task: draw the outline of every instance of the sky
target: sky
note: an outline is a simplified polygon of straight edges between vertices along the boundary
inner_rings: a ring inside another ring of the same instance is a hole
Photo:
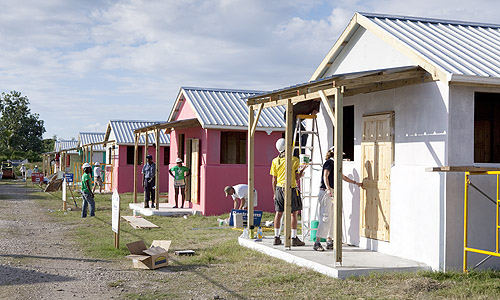
[[[217,88],[272,90],[307,81],[356,12],[365,12],[479,22],[500,24],[500,0],[405,0],[366,0],[362,1],[350,0],[324,1],[318,0],[122,0],[0,0],[0,92],[18,91],[30,99],[32,112],[37,113],[45,123],[46,132],[44,138],[55,136],[64,139],[78,138],[78,132],[105,132],[109,119],[166,121],[181,86]]]

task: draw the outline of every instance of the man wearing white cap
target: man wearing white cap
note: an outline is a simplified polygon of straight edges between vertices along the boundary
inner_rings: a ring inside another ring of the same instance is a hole
[[[236,184],[238,185],[230,186],[226,186],[224,190],[227,198],[228,195],[231,196],[234,202],[233,208],[236,209],[246,209],[248,205],[248,185],[244,184]],[[254,207],[257,206],[257,192],[255,188],[254,189]]]
[[[95,193],[96,186],[98,185],[99,187],[99,193],[102,193],[103,183],[101,175],[102,171],[101,167],[99,162],[95,162],[94,167],[94,183],[93,192]]]
[[[334,153],[334,147],[331,147],[328,151],[325,158],[325,163],[323,164],[320,188],[318,195],[318,200],[320,205],[319,220],[319,224],[317,229],[316,240],[313,249],[317,251],[323,251],[325,250],[321,244],[321,238],[326,238],[327,240],[326,249],[329,250],[333,249],[333,214],[334,206],[333,202],[334,186],[334,159],[333,161]],[[363,184],[347,177],[348,176],[342,175],[344,181],[354,184],[361,188],[363,187]]]
[[[273,159],[270,171],[270,175],[272,175],[272,184],[274,195],[274,201],[276,213],[274,221],[274,226],[275,234],[274,245],[279,245],[282,243],[280,237],[280,230],[281,220],[284,210],[285,186],[285,171],[286,167],[285,148],[285,139],[281,138],[276,141],[276,148],[280,155]],[[297,233],[298,213],[302,208],[302,203],[297,186],[297,180],[303,176],[304,168],[299,168],[300,164],[299,159],[292,155],[292,173],[293,175],[291,197],[291,230],[292,246],[303,246],[306,244],[298,238]]]
[[[185,177],[189,176],[190,174],[190,169],[182,165],[183,162],[181,158],[177,158],[176,161],[176,166],[172,167],[169,171],[170,175],[174,177],[175,202],[175,204],[174,208],[178,208],[178,202],[179,188],[181,192],[182,201],[181,208],[183,208],[185,199]]]

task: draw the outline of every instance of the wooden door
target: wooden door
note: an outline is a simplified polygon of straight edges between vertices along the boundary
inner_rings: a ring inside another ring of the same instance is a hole
[[[190,167],[191,173],[191,181],[190,188],[191,202],[195,204],[199,204],[199,139],[192,139],[191,142],[191,169]]]
[[[191,158],[192,160],[191,152],[192,154],[191,145],[192,139],[187,139],[186,141],[185,150],[186,148],[185,166],[191,169],[192,169],[192,163]],[[184,179],[186,180],[185,193],[186,201],[191,201],[191,176],[188,176]],[[181,147],[184,149],[184,146]]]
[[[361,232],[361,236],[374,239],[388,241],[390,240],[390,183],[391,167],[393,162],[394,144],[394,112],[367,116],[363,116],[363,134],[361,146],[362,164],[362,176],[364,189],[361,189],[361,224],[360,228]]]

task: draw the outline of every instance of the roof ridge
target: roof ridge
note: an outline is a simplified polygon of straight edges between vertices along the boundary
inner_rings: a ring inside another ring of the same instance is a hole
[[[242,92],[257,93],[261,93],[266,91],[255,90],[239,89],[219,88],[212,88],[194,87],[190,87],[182,86],[181,89],[188,90],[196,90],[213,91],[224,92],[222,91],[229,92]]]
[[[482,23],[476,22],[453,20],[440,19],[432,18],[419,17],[409,16],[396,15],[382,14],[373,13],[357,12],[365,17],[395,19],[399,19],[411,21],[417,21],[431,23],[443,23],[453,25],[459,25],[477,27],[500,28],[500,24]]]

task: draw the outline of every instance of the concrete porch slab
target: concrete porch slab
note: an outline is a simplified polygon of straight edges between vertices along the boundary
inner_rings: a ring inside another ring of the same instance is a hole
[[[420,270],[431,270],[431,268],[425,264],[401,258],[351,246],[343,246],[343,261],[341,267],[338,263],[336,267],[333,261],[333,250],[321,252],[315,251],[312,248],[314,243],[306,240],[306,245],[301,247],[293,247],[289,250],[285,250],[284,245],[274,246],[273,243],[274,238],[267,237],[260,242],[250,239],[238,238],[240,245],[300,266],[308,268],[331,277],[344,279],[350,276],[360,276],[367,275],[374,272],[380,273],[385,272],[414,272]],[[322,243],[325,248],[326,243]],[[282,236],[282,243],[284,238]]]
[[[134,215],[140,214],[146,216],[151,216],[155,215],[162,216],[176,216],[191,215],[195,212],[190,208],[173,208],[174,204],[164,203],[159,203],[159,209],[153,208],[144,208],[144,203],[129,203],[129,207],[133,212]]]

